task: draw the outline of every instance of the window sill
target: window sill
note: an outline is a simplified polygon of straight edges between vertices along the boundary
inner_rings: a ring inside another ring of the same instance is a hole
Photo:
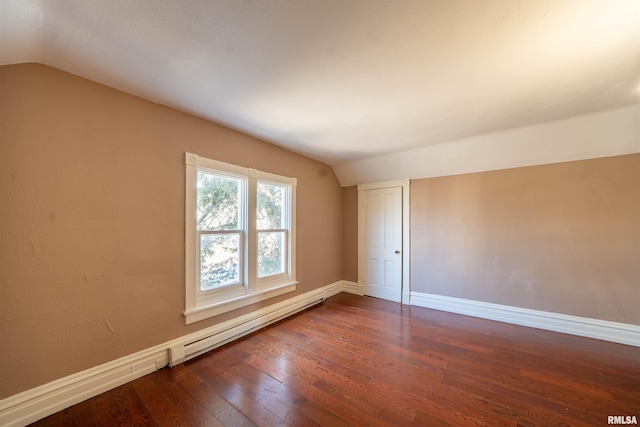
[[[297,280],[266,290],[231,299],[218,303],[208,305],[184,312],[185,320],[185,324],[189,324],[228,312],[234,310],[271,298],[296,290]]]

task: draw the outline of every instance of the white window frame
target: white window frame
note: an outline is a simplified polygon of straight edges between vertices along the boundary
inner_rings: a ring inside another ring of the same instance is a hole
[[[256,240],[260,232],[266,233],[275,232],[285,232],[285,239],[284,243],[285,247],[285,258],[284,262],[285,266],[285,272],[262,277],[258,276],[256,270],[256,286],[259,290],[271,288],[273,285],[286,280],[292,266],[290,262],[289,249],[290,241],[289,236],[292,222],[291,221],[291,213],[292,209],[291,198],[291,191],[285,191],[285,197],[283,209],[285,228],[275,229],[257,229],[256,225]],[[265,179],[266,173],[262,173],[262,178],[257,179],[257,183],[262,182],[268,184],[282,185],[283,182],[271,179]],[[286,183],[282,186],[286,189],[288,185]]]
[[[189,324],[296,290],[295,235],[297,178],[291,178],[206,158],[190,153],[185,153],[185,280],[185,323]],[[196,224],[197,212],[197,175],[199,170],[239,177],[245,180],[245,202],[241,220],[244,232],[240,233],[241,238],[240,247],[240,283],[201,292],[199,271],[200,255],[199,251],[200,237]],[[258,180],[268,183],[282,184],[288,189],[287,193],[285,211],[287,229],[285,242],[286,248],[286,272],[261,278],[257,278],[257,228],[256,219],[257,185]]]

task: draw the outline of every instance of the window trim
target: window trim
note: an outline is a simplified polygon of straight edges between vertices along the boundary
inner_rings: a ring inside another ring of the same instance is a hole
[[[186,325],[198,321],[296,290],[296,266],[295,259],[296,197],[297,179],[274,174],[206,158],[190,153],[185,153],[184,161],[185,165],[185,309],[184,313]],[[245,197],[244,228],[242,247],[242,283],[238,285],[230,285],[204,292],[200,290],[198,277],[199,265],[199,234],[196,227],[197,175],[199,170],[231,174],[245,177],[246,181]],[[256,197],[258,180],[288,186],[288,229],[286,241],[288,273],[257,278],[257,254]]]

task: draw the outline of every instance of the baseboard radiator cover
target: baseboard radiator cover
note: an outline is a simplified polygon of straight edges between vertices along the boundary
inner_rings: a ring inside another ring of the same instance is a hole
[[[211,330],[206,330],[204,337],[201,330],[193,336],[184,337],[185,342],[169,347],[169,366],[174,366],[241,337],[319,303],[326,299],[324,292],[319,292],[311,292],[262,309],[257,312],[244,315],[215,327]]]
[[[167,366],[174,366],[184,361],[276,322],[321,302],[328,298],[341,292],[358,293],[358,287],[356,283],[345,281],[338,281],[333,283],[250,313],[156,346],[68,376],[0,400],[0,427],[22,427],[66,408]]]
[[[458,298],[417,292],[411,291],[410,296],[410,305],[471,316],[491,320],[531,327],[546,330],[640,347],[640,326],[622,323],[582,317],[542,311]]]

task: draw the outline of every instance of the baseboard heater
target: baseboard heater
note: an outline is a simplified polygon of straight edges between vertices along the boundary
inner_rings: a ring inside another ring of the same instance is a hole
[[[198,337],[185,344],[169,347],[169,366],[174,366],[225,344],[308,308],[321,302],[325,299],[325,295],[320,291],[318,294],[295,303],[288,301],[261,310],[221,324],[216,326],[214,331],[208,328],[209,333],[204,336]]]

